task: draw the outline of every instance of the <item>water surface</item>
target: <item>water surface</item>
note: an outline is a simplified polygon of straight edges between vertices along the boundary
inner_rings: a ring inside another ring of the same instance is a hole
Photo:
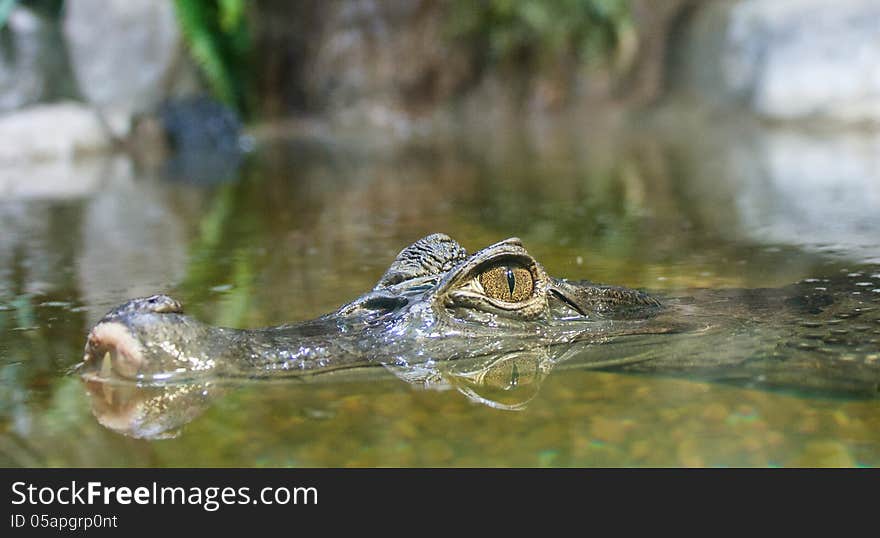
[[[493,399],[524,402],[515,411],[485,404],[452,387],[419,388],[385,371],[331,381],[222,384],[202,387],[180,426],[139,439],[125,434],[125,407],[150,395],[94,389],[66,371],[80,359],[87,329],[110,308],[131,297],[162,292],[181,298],[189,314],[212,323],[242,328],[303,320],[331,311],[372,287],[400,249],[428,233],[446,232],[470,250],[516,235],[552,275],[649,289],[670,296],[691,288],[763,288],[829,275],[855,275],[865,294],[880,294],[880,165],[871,135],[785,131],[751,126],[708,135],[682,129],[605,133],[564,130],[515,130],[489,137],[478,134],[399,142],[293,135],[263,144],[239,164],[207,175],[182,168],[141,166],[124,157],[3,172],[0,189],[0,462],[4,466],[763,466],[880,465],[880,399],[792,390],[764,390],[745,384],[709,383],[686,376],[640,375],[561,367],[509,394],[495,390]],[[659,340],[653,352],[677,352]]]

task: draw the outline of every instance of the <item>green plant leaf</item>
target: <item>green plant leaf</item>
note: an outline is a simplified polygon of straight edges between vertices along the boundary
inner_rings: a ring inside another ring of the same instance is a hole
[[[223,31],[228,32],[234,32],[243,21],[245,10],[245,4],[244,0],[219,0],[220,20],[220,26]]]
[[[242,113],[246,112],[243,87],[245,60],[250,51],[250,41],[245,14],[246,4],[243,0],[175,0],[175,8],[179,25],[191,55],[202,71],[214,95],[224,103]]]

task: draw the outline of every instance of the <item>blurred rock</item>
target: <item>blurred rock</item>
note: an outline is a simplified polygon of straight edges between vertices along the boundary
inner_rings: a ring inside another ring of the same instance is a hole
[[[80,103],[67,102],[63,103],[38,105],[13,112],[0,118],[0,162],[5,165],[15,162],[23,162],[36,159],[70,159],[78,155],[101,151],[112,147],[113,141],[104,126],[102,118],[91,108]]]
[[[179,152],[215,151],[220,152],[233,152],[239,150],[239,138],[242,126],[237,114],[227,106],[207,97],[199,96],[168,101],[161,106],[158,114],[168,138],[171,148]]]
[[[65,54],[59,54],[63,49],[63,42],[57,27],[34,12],[24,7],[17,7],[12,10],[0,36],[0,113],[61,95],[71,90]]]
[[[652,102],[662,95],[668,74],[666,70],[668,62],[666,58],[678,24],[682,20],[698,5],[705,0],[665,0],[661,3],[654,0],[631,0],[631,10],[634,25],[637,29],[636,52],[633,64],[622,81],[622,93],[635,104]]]
[[[439,97],[451,95],[463,78],[471,74],[467,56],[443,38],[442,7],[436,3],[403,1],[387,2],[360,1],[327,5],[325,39],[320,43],[311,62],[311,71],[315,76],[309,81],[315,94],[323,96],[332,105],[337,107],[349,105],[360,97],[375,97],[387,96],[409,107],[419,107],[421,99],[430,103]]]
[[[762,117],[774,120],[831,120],[837,122],[880,123],[880,4],[873,0],[844,0],[833,2],[822,0],[779,0],[772,2],[756,0],[708,2],[695,14],[675,52],[679,90],[695,94],[717,104],[745,105]]]
[[[118,112],[113,116],[121,119],[112,126],[117,137],[126,134],[131,115],[152,110],[164,98],[193,92],[199,87],[195,72],[183,48],[182,38],[176,22],[172,0],[78,0],[66,4],[63,26],[69,52],[71,64],[82,94],[89,102],[104,109]]]
[[[277,114],[291,108],[331,111],[345,122],[377,125],[404,132],[410,128],[410,119],[431,113],[435,107],[458,93],[464,86],[474,81],[473,53],[464,44],[451,42],[443,33],[448,31],[444,14],[449,2],[430,0],[411,0],[331,2],[310,1],[300,2],[293,9],[289,2],[268,0],[260,3],[261,16],[256,22],[255,40],[257,50],[261,51],[258,70],[266,74],[260,93],[266,96],[262,105],[268,114]]]
[[[242,136],[242,124],[237,114],[227,106],[203,95],[167,100],[160,107],[156,115],[141,117],[136,124],[129,145],[138,162],[158,171],[164,178],[192,183],[216,183],[233,179],[237,176],[246,149],[252,143],[250,139]]]

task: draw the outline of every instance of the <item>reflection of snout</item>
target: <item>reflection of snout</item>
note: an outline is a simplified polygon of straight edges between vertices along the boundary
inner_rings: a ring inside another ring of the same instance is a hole
[[[182,426],[192,421],[206,409],[221,390],[209,382],[172,384],[157,386],[143,386],[123,381],[92,378],[85,376],[81,379],[91,400],[92,413],[101,425],[120,434],[130,437],[148,439],[162,439],[175,437]]]
[[[141,414],[140,402],[134,393],[135,387],[123,385],[115,385],[102,380],[83,378],[83,382],[91,399],[92,410],[94,415],[102,425],[112,430],[122,433],[127,433],[131,431],[133,425],[139,423],[138,418]]]

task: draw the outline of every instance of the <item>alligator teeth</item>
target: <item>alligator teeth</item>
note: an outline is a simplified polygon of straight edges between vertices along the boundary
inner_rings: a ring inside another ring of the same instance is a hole
[[[101,378],[110,378],[112,371],[112,364],[111,355],[110,351],[107,351],[104,356],[102,360],[101,373]]]

